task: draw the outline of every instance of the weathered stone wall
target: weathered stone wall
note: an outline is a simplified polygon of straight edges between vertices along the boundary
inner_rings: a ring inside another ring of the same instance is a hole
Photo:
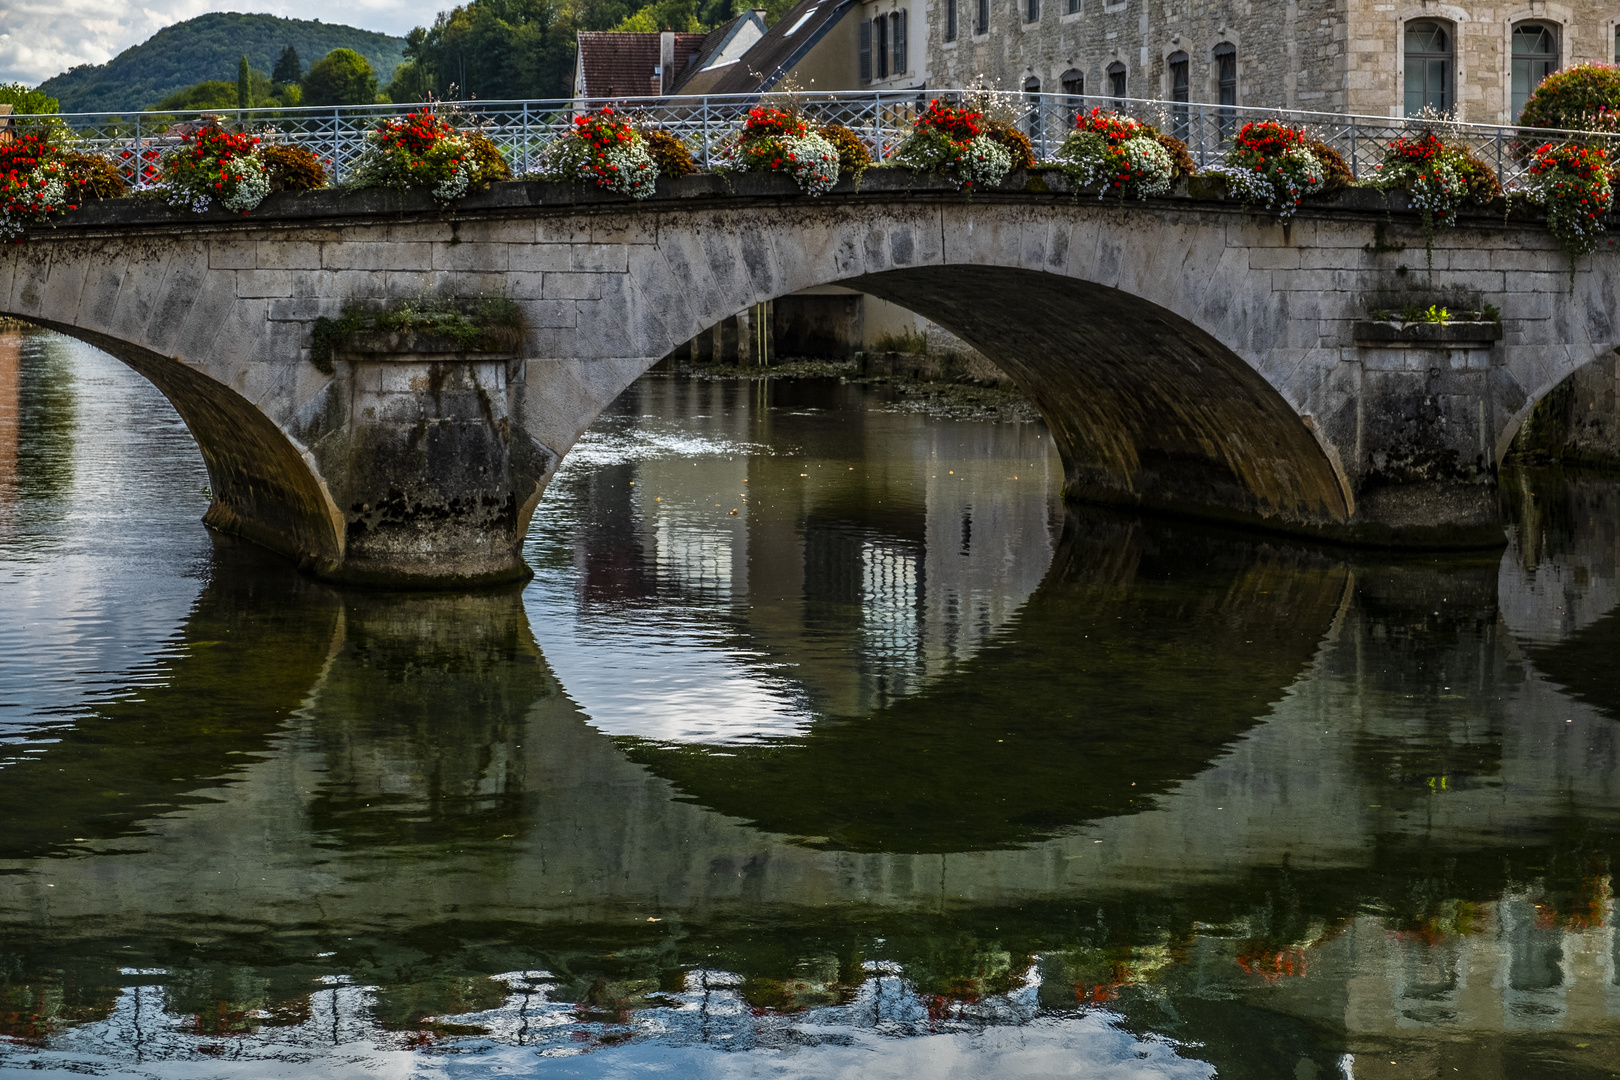
[[[466,391],[488,407],[443,406],[430,384],[415,388],[424,432],[462,421],[495,426],[511,457],[511,511],[502,510],[488,573],[517,573],[516,549],[553,468],[595,416],[635,378],[679,345],[742,310],[809,288],[837,283],[903,306],[955,333],[1019,383],[1047,418],[1064,459],[1069,494],[1359,540],[1479,544],[1499,539],[1493,477],[1512,434],[1536,397],[1617,343],[1613,315],[1620,263],[1607,251],[1587,259],[1572,283],[1564,254],[1540,223],[1483,214],[1437,236],[1427,273],[1416,219],[1365,191],[1307,210],[1287,228],[1236,203],[1181,197],[1140,204],[1071,199],[1058,176],[965,200],[938,182],[881,171],[824,199],[803,200],[787,177],[685,178],[645,204],[548,185],[513,183],[464,201],[456,213],[376,194],[322,193],[270,202],[253,219],[180,217],[158,204],[107,203],[0,255],[0,312],[47,324],[111,350],[155,381],[196,433],[214,480],[209,521],[340,576],[373,508],[411,487],[375,473],[370,496],[338,481],[356,475],[354,372],[312,363],[315,319],[420,296],[511,295],[528,320],[524,355],[499,379]],[[1502,338],[1481,361],[1439,344],[1399,361],[1413,377],[1384,375],[1354,330],[1373,304],[1461,297],[1501,308]],[[445,498],[406,499],[401,514],[423,523],[407,575],[481,577],[461,556],[488,543],[489,517]],[[448,515],[472,530],[455,543],[436,524]]]
[[[1072,73],[1082,74],[1087,95],[1110,95],[1107,68],[1119,62],[1127,69],[1127,95],[1134,98],[1171,98],[1168,56],[1183,51],[1189,58],[1189,99],[1194,102],[1219,102],[1214,48],[1229,43],[1237,49],[1238,105],[1403,116],[1404,25],[1412,19],[1437,19],[1456,29],[1455,93],[1461,119],[1481,123],[1512,123],[1510,37],[1513,26],[1530,20],[1552,27],[1559,42],[1561,67],[1586,61],[1615,62],[1615,29],[1620,13],[1599,0],[1514,6],[1390,5],[1368,0],[1263,0],[1259,3],[1126,0],[1079,0],[1071,12],[1069,0],[1039,0],[1039,19],[1028,21],[1028,0],[992,0],[988,34],[975,33],[976,0],[958,0],[958,39],[945,41],[947,0],[928,0],[926,86],[963,88],[982,79],[1001,89],[1019,90],[1033,77],[1047,93],[1064,93],[1063,80]]]

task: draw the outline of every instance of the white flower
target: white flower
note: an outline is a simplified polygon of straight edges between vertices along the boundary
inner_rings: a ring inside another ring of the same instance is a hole
[[[604,188],[639,199],[650,197],[654,193],[658,171],[657,165],[639,136],[626,143],[619,143],[609,148],[604,155],[608,164],[614,167],[611,176],[597,181]]]
[[[980,134],[971,140],[957,161],[957,172],[958,186],[997,187],[1012,169],[1012,155],[1002,146],[986,136]]]
[[[466,193],[471,181],[471,166],[464,160],[451,174],[434,186],[431,192],[433,198],[440,202],[449,202],[459,198]]]
[[[839,176],[839,161],[836,149],[825,137],[814,131],[800,137],[788,137],[783,140],[784,156],[788,159],[789,167],[784,170],[794,177],[802,191],[813,197],[827,193],[836,183]]]
[[[220,201],[224,208],[239,212],[248,212],[256,208],[269,194],[271,177],[256,153],[235,160],[233,164],[241,169],[241,174]]]
[[[1154,139],[1145,135],[1138,135],[1124,141],[1120,148],[1133,171],[1142,174],[1136,181],[1136,195],[1141,198],[1166,194],[1171,190],[1175,169],[1174,161],[1167,150]]]

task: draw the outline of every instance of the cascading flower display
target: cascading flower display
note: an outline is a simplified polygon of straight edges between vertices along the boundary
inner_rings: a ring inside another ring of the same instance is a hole
[[[1154,129],[1132,118],[1098,109],[1077,117],[1076,130],[1070,134],[1056,154],[1057,165],[1081,188],[1099,188],[1099,199],[1111,193],[1143,199],[1168,193],[1173,185],[1177,169],[1175,159],[1160,142]]]
[[[201,213],[218,207],[245,214],[256,208],[270,192],[270,175],[257,152],[260,139],[249,134],[228,131],[216,124],[210,123],[183,134],[180,145],[163,155],[161,185],[171,206]]]
[[[1609,161],[1604,150],[1593,146],[1547,143],[1530,153],[1528,196],[1545,207],[1549,229],[1561,242],[1570,256],[1573,270],[1574,261],[1595,250],[1605,229],[1603,219],[1612,205],[1612,186]]]
[[[650,197],[654,192],[659,169],[646,141],[631,122],[609,107],[575,118],[570,132],[546,148],[541,174],[557,179],[587,181],[601,188],[639,199]]]
[[[839,153],[834,144],[792,111],[770,106],[760,106],[750,110],[741,131],[723,142],[717,156],[722,167],[740,172],[783,172],[793,177],[802,192],[813,197],[825,194],[836,184],[840,171]]]
[[[1433,237],[1439,228],[1455,227],[1458,211],[1466,204],[1484,205],[1502,193],[1494,173],[1466,148],[1449,144],[1434,130],[1426,130],[1412,137],[1398,137],[1387,145],[1383,162],[1377,168],[1371,186],[1384,190],[1399,188],[1407,192],[1412,205],[1422,216],[1428,256],[1432,262]]]
[[[425,190],[440,203],[452,202],[473,189],[510,174],[497,154],[475,153],[471,133],[461,131],[445,119],[428,110],[418,110],[399,118],[384,119],[367,137],[367,144],[353,175],[356,186]]]
[[[1244,125],[1235,138],[1225,162],[1206,171],[1226,177],[1231,191],[1241,199],[1274,211],[1286,222],[1297,212],[1305,196],[1319,193],[1325,189],[1327,181],[1325,169],[1309,148],[1307,138],[1302,131],[1273,121],[1256,121]]]
[[[939,174],[960,189],[971,190],[998,186],[1014,165],[1011,152],[987,135],[984,114],[973,110],[950,107],[934,98],[914,122],[912,132],[894,151],[889,163],[913,171]]]
[[[69,203],[70,176],[55,147],[47,141],[33,134],[23,134],[0,146],[0,240],[22,241],[27,227],[45,222],[49,217],[77,207]]]

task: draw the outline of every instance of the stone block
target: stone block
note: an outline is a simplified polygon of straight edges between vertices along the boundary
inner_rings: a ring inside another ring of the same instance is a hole
[[[573,254],[574,246],[565,244],[514,244],[509,246],[509,272],[514,274],[547,271],[565,271],[582,268],[574,266]]]
[[[267,320],[273,322],[288,322],[309,323],[324,315],[330,316],[335,310],[335,304],[317,297],[274,298],[267,308]]]
[[[425,271],[436,269],[434,245],[422,242],[400,243],[368,242],[325,245],[321,252],[321,268],[330,271]]]
[[[1251,269],[1278,270],[1294,270],[1300,268],[1300,252],[1298,248],[1269,246],[1267,247],[1251,247],[1249,253],[1249,264]]]
[[[272,241],[260,242],[256,247],[256,268],[263,270],[311,270],[320,268],[322,264],[322,250],[319,244],[295,241]]]
[[[291,272],[287,270],[240,270],[235,273],[236,293],[238,297],[251,298],[290,297],[291,293]]]
[[[602,296],[604,287],[608,282],[611,275],[563,272],[543,274],[542,298],[557,300],[596,300]]]
[[[249,241],[216,239],[208,243],[208,268],[218,270],[251,269],[256,268],[258,243]]]
[[[509,268],[508,245],[503,243],[436,243],[432,245],[432,270],[443,271],[506,273]]]

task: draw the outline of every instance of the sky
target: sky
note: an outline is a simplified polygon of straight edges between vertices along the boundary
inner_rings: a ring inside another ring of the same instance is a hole
[[[318,0],[149,0],[0,0],[0,83],[19,81],[31,87],[77,64],[105,62],[127,48],[143,42],[162,27],[213,11],[260,13],[333,22],[402,36],[414,26],[430,22],[439,5],[403,0],[347,0],[338,7]]]

